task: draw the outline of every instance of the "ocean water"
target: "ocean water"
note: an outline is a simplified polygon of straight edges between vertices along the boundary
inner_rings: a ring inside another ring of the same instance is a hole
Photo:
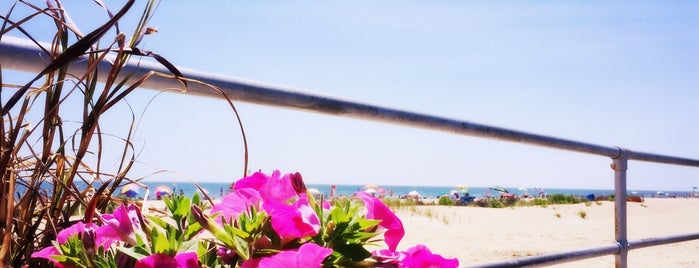
[[[392,185],[378,185],[375,189],[375,195],[380,195],[398,197],[405,196],[415,190],[423,198],[436,198],[442,195],[447,194],[456,189],[455,187],[443,186],[414,186]],[[541,194],[547,195],[554,194],[560,194],[582,196],[593,194],[597,196],[604,195],[610,195],[614,193],[614,189],[581,189],[533,188],[503,187],[510,193],[517,195],[521,195],[525,194],[537,196]],[[166,186],[173,190],[177,193],[181,192],[189,197],[199,190],[192,183],[186,182],[143,182],[150,189],[149,196],[155,198],[154,189],[159,186]],[[629,190],[627,194],[633,194],[645,197],[683,197],[692,195],[692,191],[667,191]],[[229,183],[206,183],[198,183],[208,193],[211,198],[220,198],[228,192]],[[341,185],[337,184],[335,188],[334,196],[351,196],[358,191],[364,191],[367,185]],[[467,192],[472,196],[478,197],[491,196],[499,196],[500,192],[493,190],[488,187],[470,187]],[[328,184],[310,184],[306,187],[317,190],[326,197],[330,195],[332,185]],[[140,189],[140,195],[142,198],[145,193],[145,189]]]
[[[377,185],[373,187],[375,196],[402,197],[417,193],[421,198],[437,198],[442,195],[448,195],[457,188],[448,186],[416,186],[394,185]],[[526,194],[532,196],[559,194],[581,196],[586,196],[590,194],[597,196],[611,195],[614,193],[613,189],[576,189],[544,188],[534,187],[530,188],[508,187],[502,187],[510,193],[519,196]],[[169,189],[173,193],[177,194],[181,193],[187,196],[191,196],[199,190],[192,182],[155,182],[140,182],[146,187],[139,186],[132,189],[138,198],[144,198],[147,194],[149,199],[156,199],[156,189],[164,187]],[[627,193],[644,197],[688,197],[693,195],[695,190],[691,189],[687,191],[662,191],[640,190],[628,190]],[[220,183],[204,182],[199,184],[202,188],[211,198],[216,199],[222,198],[228,191],[231,183]],[[351,196],[360,191],[366,191],[367,185],[339,185],[335,185],[334,196]],[[498,196],[502,193],[487,187],[469,187],[468,194],[475,197]],[[308,189],[314,189],[326,197],[330,196],[333,185],[327,184],[307,184]],[[87,186],[78,184],[77,189],[84,190]],[[18,192],[24,192],[23,187],[18,187]],[[116,195],[121,193],[122,189],[117,190]],[[50,189],[46,189],[50,193]]]

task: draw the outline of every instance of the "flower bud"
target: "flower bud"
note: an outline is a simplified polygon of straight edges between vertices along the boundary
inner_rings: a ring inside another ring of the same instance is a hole
[[[96,244],[95,240],[96,238],[96,234],[94,230],[90,228],[86,228],[83,232],[79,233],[79,239],[80,237],[82,243],[85,250],[85,252],[89,259],[93,259],[94,255],[95,255],[96,249],[95,250]]]
[[[291,182],[294,189],[297,194],[306,193],[307,188],[306,187],[305,182],[304,184],[302,176],[299,172],[295,172],[297,173],[291,174]]]
[[[218,247],[217,250],[216,254],[221,260],[224,264],[231,265],[235,264],[237,261],[237,256],[236,252],[225,247]]]
[[[203,213],[201,209],[197,206],[192,206],[191,208],[191,212],[194,219],[205,229],[209,230],[211,227],[207,218]]]
[[[130,256],[122,253],[118,255],[117,260],[117,267],[134,267],[134,264],[135,266],[137,260]]]

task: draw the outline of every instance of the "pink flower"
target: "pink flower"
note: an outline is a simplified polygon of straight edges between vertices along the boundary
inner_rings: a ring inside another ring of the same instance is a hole
[[[241,268],[255,267],[264,268],[275,268],[279,267],[292,268],[300,268],[321,267],[323,260],[333,252],[333,250],[313,243],[305,243],[296,251],[289,250],[280,252],[277,254],[266,258],[249,260],[245,262]]]
[[[264,207],[271,217],[271,223],[274,230],[283,238],[299,238],[316,235],[320,229],[320,221],[314,210],[309,204],[308,200],[305,195],[304,195],[290,205],[288,205],[274,202],[265,204]]]
[[[323,200],[322,204],[322,208],[325,209],[330,210],[331,206],[332,206],[330,202],[326,200]]]
[[[108,249],[114,241],[115,239],[106,234],[106,229],[104,225],[99,227],[91,223],[86,224],[82,222],[78,222],[64,229],[57,234],[56,239],[59,244],[63,244],[67,242],[70,237],[90,232],[94,232],[88,239],[94,239],[94,244],[90,241],[91,245],[87,246],[93,246],[98,245]],[[36,252],[31,255],[32,258],[42,258],[47,259],[59,267],[72,267],[63,265],[54,260],[51,256],[61,255],[57,248],[54,246],[50,246]]]
[[[298,172],[297,172],[293,174],[290,174],[290,181],[294,190],[295,190],[297,194],[306,194],[307,190],[307,188],[304,182],[303,181],[302,175]]]
[[[46,247],[39,251],[32,253],[31,257],[34,258],[41,258],[46,259],[52,262],[55,266],[60,268],[67,267],[73,267],[71,266],[65,266],[59,263],[54,259],[50,256],[56,256],[61,255],[57,249],[53,246],[48,246],[50,247]]]
[[[291,174],[287,174],[282,177],[280,171],[275,170],[270,177],[263,173],[257,172],[236,182],[234,188],[235,190],[247,188],[251,188],[257,190],[264,201],[272,200],[277,202],[284,203],[295,197],[299,196],[291,183]]]
[[[113,214],[104,214],[102,217],[103,222],[105,223],[105,227],[110,227],[111,229],[107,228],[101,229],[102,235],[120,238],[121,240],[133,245],[137,245],[137,235],[143,241],[147,240],[141,228],[143,219],[139,207],[133,204],[128,205],[122,205],[116,208]]]
[[[459,263],[458,259],[455,258],[451,259],[447,259],[438,254],[434,254],[424,245],[420,244],[411,248],[406,251],[404,256],[400,263],[400,267],[410,268],[414,267],[429,268],[454,268],[458,267]]]
[[[402,223],[398,217],[384,204],[379,200],[360,190],[357,194],[363,201],[367,210],[367,219],[376,219],[381,220],[380,226],[386,229],[384,236],[384,240],[390,251],[395,251],[398,244],[404,235],[405,233]]]
[[[396,267],[400,264],[400,260],[404,259],[405,253],[403,252],[397,252],[386,249],[382,249],[384,250],[374,250],[372,253],[372,257],[378,261],[382,264],[388,264],[392,265],[387,267]],[[379,267],[383,267],[385,266],[381,266]]]
[[[257,191],[251,188],[241,188],[243,189],[238,189],[231,193],[225,196],[221,202],[214,205],[211,211],[212,215],[214,213],[220,212],[220,217],[216,218],[217,222],[221,222],[221,216],[228,221],[234,220],[244,211],[253,206],[258,209],[262,199]]]
[[[388,250],[376,250],[372,252],[373,258],[378,260],[382,264],[388,267],[413,268],[413,267],[426,268],[451,268],[458,267],[459,263],[458,259],[455,258],[451,259],[447,259],[438,254],[434,254],[424,245],[420,244],[410,248],[406,251],[402,251],[396,252]]]
[[[178,254],[174,257],[166,254],[154,254],[142,259],[138,260],[134,267],[139,268],[198,268],[198,257],[196,253],[192,252],[187,252]]]

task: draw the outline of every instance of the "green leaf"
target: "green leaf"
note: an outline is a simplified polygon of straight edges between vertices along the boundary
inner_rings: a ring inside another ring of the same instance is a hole
[[[349,258],[353,261],[360,261],[372,256],[371,253],[364,248],[362,244],[342,244],[340,245],[336,245],[335,250],[345,256]]]
[[[148,251],[142,246],[130,247],[126,247],[121,246],[117,247],[117,249],[124,254],[138,260],[139,259],[145,258],[150,255],[150,252],[146,252]]]
[[[162,217],[158,217],[154,215],[146,215],[149,220],[154,223],[163,228],[166,228],[169,224],[169,223],[165,221]]]
[[[176,245],[171,245],[169,239],[168,241],[168,237],[160,233],[157,229],[153,229],[151,233],[151,239],[153,247],[153,252],[157,254],[157,253],[161,253],[171,255],[175,252],[174,247]]]
[[[188,198],[184,197],[177,201],[179,201],[176,208],[175,209],[172,213],[173,213],[173,219],[177,220],[178,221],[184,218],[189,214],[191,207],[191,200]]]
[[[178,253],[189,252],[195,252],[198,248],[199,244],[199,240],[193,239],[195,240],[188,240],[181,243],[177,251]]]
[[[195,192],[195,193],[192,198],[192,204],[195,204],[201,206],[200,201],[201,199],[198,193],[199,192]]]
[[[186,228],[183,235],[183,239],[188,240],[189,240],[201,231],[203,228],[200,223],[199,223],[195,221],[191,223],[190,223]]]
[[[379,220],[362,218],[360,219],[358,219],[357,222],[359,224],[359,228],[362,229],[367,229],[372,228],[380,224],[383,221]]]

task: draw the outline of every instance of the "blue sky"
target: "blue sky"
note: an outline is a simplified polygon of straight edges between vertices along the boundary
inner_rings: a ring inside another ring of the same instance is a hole
[[[699,159],[699,4],[691,1],[623,1],[607,2],[585,1],[546,2],[534,1],[299,1],[290,2],[254,1],[163,1],[150,25],[160,31],[144,41],[143,48],[159,53],[178,66],[396,108],[608,146],[620,146],[634,150]],[[613,175],[608,158],[532,146],[283,109],[238,103],[249,142],[251,170],[301,172],[309,183],[346,184],[512,186],[562,188],[613,188]],[[149,176],[153,181],[192,178],[202,181],[230,182],[242,175],[242,142],[231,112],[224,101],[144,90],[128,98],[141,120],[134,141],[140,149],[133,176],[140,177],[161,169],[171,171]],[[687,190],[699,185],[699,169],[646,163],[630,162],[628,187],[632,189]],[[105,15],[92,5],[70,6],[74,20],[85,33],[91,30]],[[123,133],[124,113],[110,113],[115,135]],[[41,35],[46,27],[36,23],[31,29]],[[123,2],[107,1],[113,11]],[[130,18],[139,16],[136,8]]]

